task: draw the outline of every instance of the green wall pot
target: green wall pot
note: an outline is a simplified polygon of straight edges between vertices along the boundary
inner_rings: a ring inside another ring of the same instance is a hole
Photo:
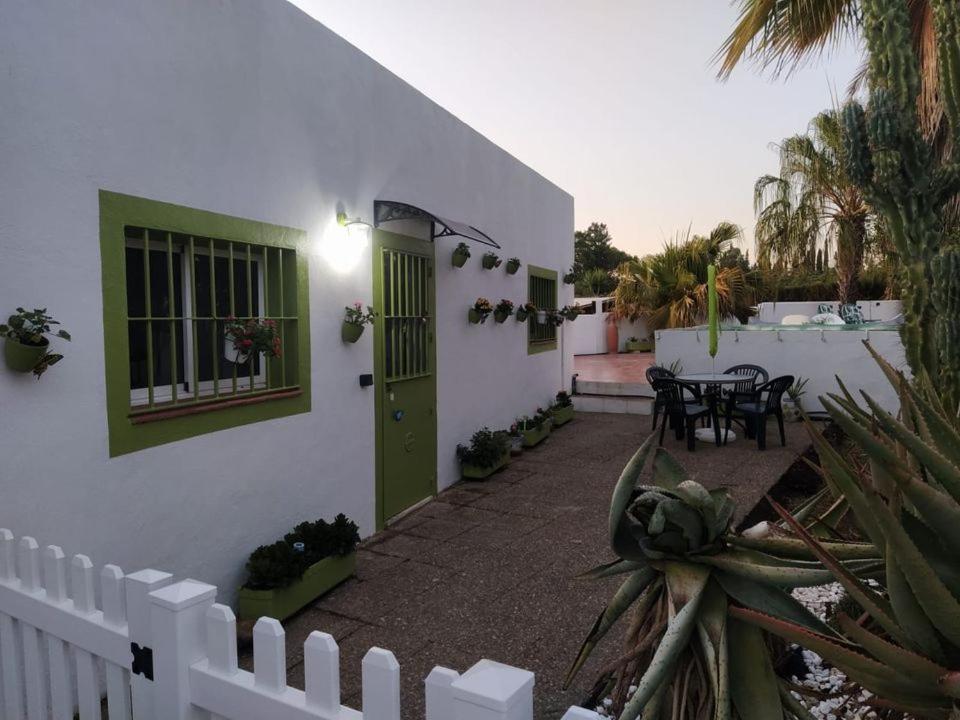
[[[241,620],[256,620],[264,616],[282,620],[286,619],[354,574],[356,565],[356,552],[347,555],[327,557],[310,566],[304,573],[300,580],[287,587],[270,590],[255,590],[241,587],[238,594],[238,612]]]
[[[454,251],[452,255],[452,265],[459,268],[463,267],[469,258],[470,257],[467,253],[458,251]]]
[[[465,463],[461,463],[461,476],[465,479],[481,480],[489,477],[502,468],[509,464],[511,457],[509,449],[501,457],[492,467],[482,467]]]
[[[501,323],[505,322],[510,315],[507,311],[494,311],[494,318],[497,323]]]
[[[362,335],[364,330],[363,325],[358,325],[344,321],[341,327],[341,338],[346,343],[356,343]]]
[[[496,256],[490,255],[485,255],[482,259],[482,265],[484,269],[492,269],[497,266],[498,259]]]
[[[472,308],[468,312],[468,319],[470,323],[474,324],[478,324],[484,322],[486,315]]]
[[[516,274],[520,267],[521,263],[517,261],[508,261],[506,265],[506,270],[507,274],[511,275]]]
[[[627,341],[625,344],[625,350],[628,352],[650,352],[652,349],[652,344],[648,341]]]
[[[44,344],[39,346],[26,345],[8,337],[5,340],[4,355],[7,366],[12,370],[19,372],[31,372],[49,348],[49,342],[44,338]]]
[[[538,428],[522,432],[523,442],[523,447],[529,448],[535,446],[541,442],[550,434],[551,428],[551,422],[546,422]]]
[[[551,415],[554,426],[560,426],[565,424],[574,418],[574,406],[570,405],[561,408],[551,409]]]
[[[521,309],[517,309],[515,313],[516,320],[519,322],[525,322],[529,315],[528,311]]]

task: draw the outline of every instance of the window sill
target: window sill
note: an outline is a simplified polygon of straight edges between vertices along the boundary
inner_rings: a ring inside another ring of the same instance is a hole
[[[297,386],[279,390],[259,392],[254,394],[231,397],[227,399],[218,398],[199,402],[195,404],[179,406],[170,406],[134,412],[130,413],[129,417],[130,423],[136,425],[213,412],[230,408],[235,408],[264,403],[276,400],[298,397],[303,394],[303,390]]]

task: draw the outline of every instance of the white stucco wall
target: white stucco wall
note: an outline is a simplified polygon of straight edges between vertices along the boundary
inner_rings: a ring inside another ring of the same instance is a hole
[[[829,301],[788,301],[784,302],[763,302],[758,305],[758,314],[749,322],[772,323],[780,323],[785,316],[795,314],[805,315],[811,317],[818,313],[818,305],[823,304],[833,305],[836,310],[838,303]],[[879,301],[862,301],[857,303],[866,321],[880,321],[893,319],[902,312],[902,302],[898,300],[881,300]]]
[[[574,355],[601,354],[607,352],[606,334],[608,313],[599,312],[602,302],[610,298],[577,298],[577,304],[583,304],[593,302],[597,305],[598,313],[591,315],[582,315],[566,330]],[[618,351],[623,352],[628,339],[632,336],[642,339],[648,335],[645,321],[641,320],[633,321],[622,319],[617,321],[618,333]]]
[[[374,391],[358,388],[357,375],[373,370],[371,332],[351,347],[338,340],[344,304],[372,297],[371,247],[345,252],[343,230],[334,224],[337,206],[371,221],[374,198],[404,200],[477,226],[501,242],[503,254],[562,272],[573,263],[573,199],[284,0],[84,0],[6,0],[0,4],[0,244],[0,313],[22,306],[48,308],[75,337],[62,347],[67,358],[38,381],[0,369],[0,525],[131,570],[151,566],[219,584],[227,593],[241,580],[244,558],[257,545],[275,540],[297,521],[344,512],[359,522],[365,535],[374,529]],[[312,412],[232,429],[109,459],[107,449],[98,204],[100,188],[306,230],[310,244]],[[528,356],[522,325],[468,327],[464,314],[477,296],[522,300],[527,290],[525,269],[513,277],[479,270],[480,246],[461,272],[450,267],[449,254],[458,239],[446,239],[437,247],[438,465],[440,487],[455,481],[454,446],[482,424],[501,425],[549,400],[572,373],[571,351]],[[561,304],[572,301],[572,287],[561,285]]]
[[[867,338],[881,356],[898,368],[908,372],[903,345],[897,330],[857,331],[825,328],[822,333],[818,328],[805,329],[722,331],[720,335],[715,363],[708,353],[708,333],[706,327],[657,331],[656,358],[658,364],[668,366],[678,359],[685,373],[721,371],[734,365],[746,363],[760,365],[770,373],[770,378],[788,374],[809,379],[801,402],[807,411],[822,411],[823,407],[817,398],[822,395],[840,392],[834,376],[839,376],[857,398],[861,389],[868,393],[887,410],[895,413],[900,406],[896,393],[862,343]]]

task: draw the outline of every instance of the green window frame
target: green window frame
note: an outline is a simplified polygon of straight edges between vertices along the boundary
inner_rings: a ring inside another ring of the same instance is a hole
[[[99,194],[105,364],[110,457],[223,429],[310,411],[310,387],[307,247],[304,231],[102,190]],[[229,316],[241,321],[251,318],[273,319],[281,339],[281,357],[256,356],[244,364],[232,362],[224,342],[224,326]]]
[[[558,310],[558,272],[528,264],[528,301],[533,303],[539,310]],[[557,349],[557,328],[553,323],[539,324],[536,317],[528,319],[528,354],[534,354]]]

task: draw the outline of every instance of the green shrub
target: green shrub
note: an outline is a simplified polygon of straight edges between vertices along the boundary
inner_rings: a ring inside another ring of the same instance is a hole
[[[484,427],[472,435],[470,446],[458,445],[456,451],[457,458],[461,463],[481,468],[490,468],[497,464],[510,447],[511,443],[508,433],[501,431],[492,431],[488,428]]]

